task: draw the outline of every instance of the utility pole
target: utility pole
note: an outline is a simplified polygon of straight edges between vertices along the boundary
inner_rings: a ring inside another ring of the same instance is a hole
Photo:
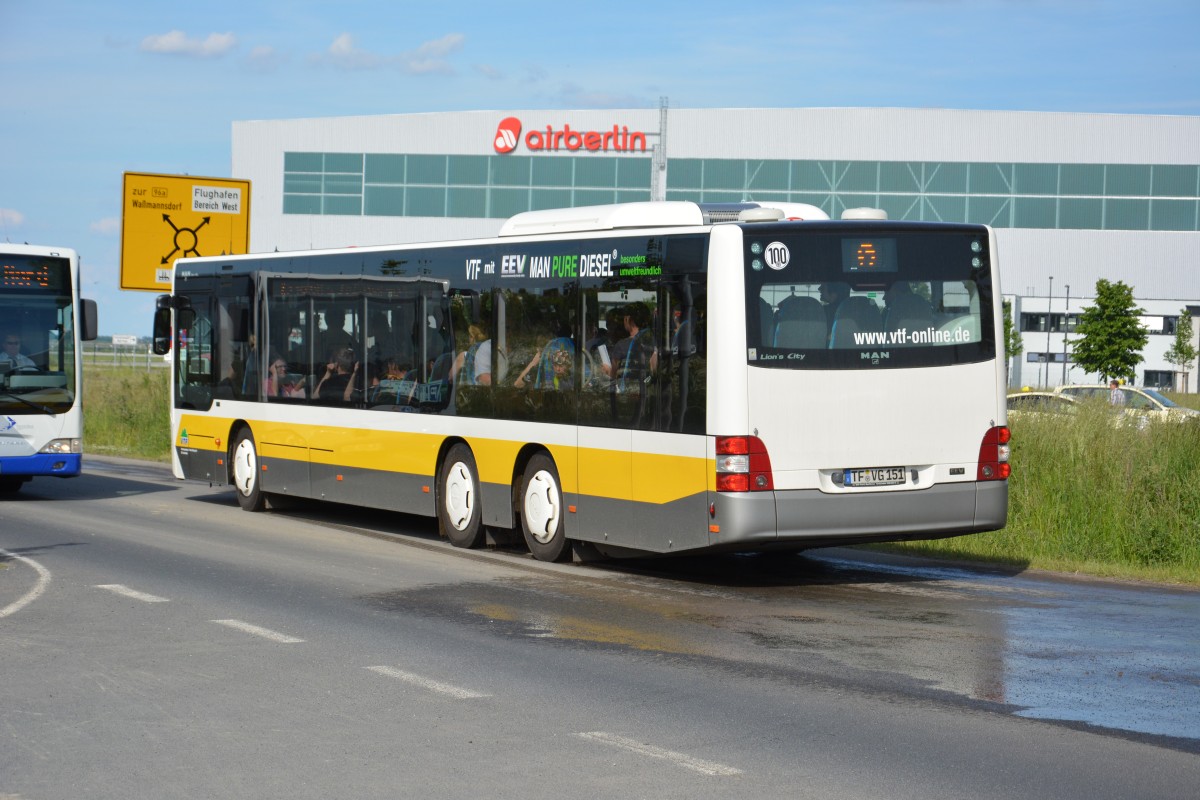
[[[657,142],[653,148],[652,161],[651,190],[651,201],[664,201],[666,197],[667,148],[668,100],[667,96],[660,96],[660,122]]]
[[[1052,315],[1050,310],[1052,297],[1053,276],[1049,276],[1049,287],[1048,294],[1046,318],[1047,338],[1046,351],[1043,359],[1046,365],[1045,378],[1044,386],[1048,389],[1050,381],[1050,360],[1051,356],[1050,337],[1052,319]]]
[[[1070,288],[1069,284],[1065,284],[1065,288],[1066,292],[1065,297],[1064,318],[1063,325],[1063,357],[1062,384],[1065,385],[1067,381],[1068,345],[1069,317],[1069,306]]]

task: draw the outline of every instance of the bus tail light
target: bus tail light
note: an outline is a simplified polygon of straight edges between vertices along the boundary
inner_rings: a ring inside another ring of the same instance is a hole
[[[761,440],[754,436],[744,436],[724,437],[718,436],[716,440],[716,488],[718,492],[735,492],[768,491],[773,489],[772,470],[768,453]]]
[[[1009,463],[1011,434],[1010,429],[1004,426],[997,426],[989,429],[983,439],[979,453],[977,480],[981,481],[1002,480],[1008,479],[1012,470]]]

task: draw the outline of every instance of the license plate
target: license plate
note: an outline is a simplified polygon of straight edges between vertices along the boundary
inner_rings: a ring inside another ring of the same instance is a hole
[[[861,487],[872,487],[904,484],[906,480],[906,467],[885,467],[883,468],[872,468],[848,469],[844,471],[844,482],[846,486]]]

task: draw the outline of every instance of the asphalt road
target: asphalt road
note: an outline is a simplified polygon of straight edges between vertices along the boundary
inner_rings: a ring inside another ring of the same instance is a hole
[[[459,552],[438,540],[431,521],[324,505],[253,515],[238,510],[229,490],[175,481],[158,465],[91,458],[78,480],[34,482],[0,506],[0,798],[563,798],[1196,798],[1200,778],[1200,593],[938,566],[844,549],[803,554],[546,566],[514,551]]]

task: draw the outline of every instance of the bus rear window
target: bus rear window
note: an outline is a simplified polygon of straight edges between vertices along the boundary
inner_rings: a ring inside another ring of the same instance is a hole
[[[748,362],[759,367],[842,369],[927,366],[984,361],[996,356],[986,229],[976,229],[973,236],[960,232],[868,232],[864,235],[798,234],[768,244],[770,257],[756,261],[756,250],[763,253],[764,245],[748,240],[747,286]]]

